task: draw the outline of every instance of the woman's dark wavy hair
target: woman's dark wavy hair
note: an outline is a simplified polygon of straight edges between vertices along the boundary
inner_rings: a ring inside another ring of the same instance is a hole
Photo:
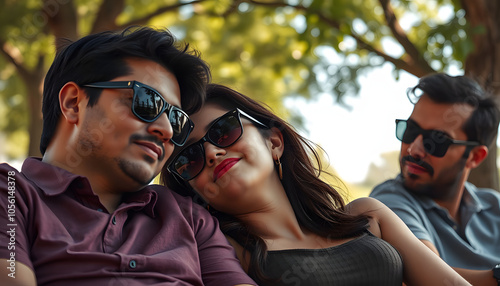
[[[408,97],[412,103],[416,103],[421,95],[426,94],[433,102],[448,104],[466,104],[473,107],[474,111],[462,127],[469,141],[476,141],[483,145],[489,146],[495,140],[500,119],[500,112],[492,96],[486,93],[478,83],[470,77],[464,76],[452,76],[442,73],[436,73],[421,78],[416,86],[408,90]],[[419,89],[423,93],[417,94]]]
[[[206,102],[214,102],[229,110],[239,108],[269,127],[275,127],[283,133],[284,151],[281,159],[283,175],[282,183],[300,225],[312,232],[327,238],[345,238],[357,236],[367,229],[369,216],[363,215],[354,216],[347,213],[344,208],[345,204],[342,196],[330,185],[320,179],[321,169],[320,157],[315,148],[315,144],[298,134],[293,127],[270,111],[266,106],[234,90],[222,85],[214,84],[208,84]],[[266,244],[259,236],[252,232],[240,221],[229,215],[216,211],[213,215],[218,218],[222,231],[234,239],[251,253],[249,271],[252,276],[264,281],[271,279],[265,276],[262,270],[265,262],[267,250]],[[187,195],[199,200],[199,197],[189,185],[179,181],[167,170],[166,165],[161,173],[161,182],[182,195]],[[262,130],[264,135],[270,130]],[[315,167],[313,160],[319,167]]]
[[[43,117],[43,130],[40,145],[40,151],[43,155],[55,133],[61,114],[59,103],[59,92],[66,83],[72,81],[81,86],[94,82],[110,80],[128,74],[132,71],[125,61],[131,58],[147,59],[158,63],[174,74],[178,82],[180,89],[182,109],[189,113],[195,112],[202,106],[206,87],[211,78],[209,66],[201,59],[198,51],[189,49],[189,45],[176,42],[175,38],[168,30],[134,26],[126,29],[122,32],[107,31],[86,36],[74,42],[68,40],[66,44],[56,56],[45,78],[44,84],[42,109]],[[101,89],[84,88],[89,99],[89,108],[97,103]]]

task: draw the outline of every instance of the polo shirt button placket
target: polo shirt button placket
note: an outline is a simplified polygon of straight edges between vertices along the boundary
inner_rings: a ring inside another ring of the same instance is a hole
[[[112,220],[112,224],[115,225],[116,225],[116,216],[113,216]]]

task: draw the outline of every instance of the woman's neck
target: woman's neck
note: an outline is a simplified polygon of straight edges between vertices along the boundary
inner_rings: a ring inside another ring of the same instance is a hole
[[[266,193],[274,195],[268,197],[261,208],[246,214],[235,216],[256,235],[264,240],[269,250],[300,249],[320,249],[340,245],[354,238],[342,239],[329,239],[306,229],[300,224],[286,195],[284,190],[275,191]]]
[[[299,223],[287,196],[284,191],[275,191],[272,197],[268,198],[263,207],[257,211],[237,216],[237,218],[241,221],[254,233],[265,241],[269,250],[274,250],[292,248],[291,246],[297,244],[302,244],[318,236],[309,232],[302,227]]]

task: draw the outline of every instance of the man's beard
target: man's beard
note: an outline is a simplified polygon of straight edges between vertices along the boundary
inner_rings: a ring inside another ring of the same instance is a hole
[[[150,177],[152,176],[147,177],[143,174],[144,170],[140,164],[135,164],[126,160],[125,160],[117,158],[115,160],[122,171],[125,174],[130,178],[142,186],[145,186],[151,182],[154,178],[154,176]],[[151,158],[147,156],[145,156],[146,161],[151,159]]]
[[[402,171],[403,179],[403,184],[408,191],[420,196],[426,196],[434,200],[446,200],[454,195],[457,190],[457,186],[460,184],[464,170],[466,159],[462,158],[454,165],[435,174],[434,169],[427,163],[409,156],[404,156],[401,161],[401,166],[404,166],[407,161],[418,165],[428,171],[431,180],[425,183],[418,183],[417,181],[420,176],[415,174],[411,174],[405,175]]]

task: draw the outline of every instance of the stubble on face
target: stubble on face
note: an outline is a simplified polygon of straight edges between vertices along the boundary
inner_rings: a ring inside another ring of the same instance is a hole
[[[148,175],[141,164],[138,164],[125,159],[115,158],[115,161],[123,173],[136,182],[140,185],[144,186],[148,184],[153,180],[155,176]],[[143,157],[148,160],[152,160],[148,155]]]
[[[120,168],[123,172],[125,174],[135,181],[141,185],[146,185],[153,180],[156,175],[149,175],[141,165],[125,159],[117,158],[115,160]],[[136,140],[148,141],[154,143],[162,149],[162,155],[158,158],[156,160],[151,157],[147,155],[143,155],[143,160],[152,165],[163,161],[166,155],[164,145],[156,136],[150,135],[145,135],[143,136],[135,134],[130,137],[129,144],[134,144],[133,142]]]
[[[416,163],[425,168],[431,168],[432,172],[429,173],[429,178],[425,179],[421,176],[416,174],[401,172],[403,177],[403,186],[409,191],[420,196],[426,196],[434,200],[444,201],[454,196],[458,189],[464,170],[466,159],[462,158],[455,164],[436,173],[434,173],[434,169],[428,164],[424,162]],[[411,156],[402,157],[401,165],[403,168],[404,162],[409,161],[416,162]]]
[[[99,165],[104,166],[106,161],[118,167],[123,174],[128,177],[141,186],[144,186],[148,184],[154,179],[155,175],[151,175],[142,164],[118,156],[116,157],[106,157],[103,150],[103,142],[104,138],[98,129],[90,127],[93,126],[89,121],[85,121],[82,126],[82,131],[79,136],[77,146],[76,148],[79,155],[89,158],[94,157],[93,162],[99,162]],[[155,142],[160,146],[164,144],[158,144],[155,136],[144,136],[132,135],[129,141],[129,145],[132,140],[140,139],[139,137],[144,140]],[[151,156],[144,155],[143,160],[150,164],[153,164],[157,161],[150,157]],[[162,156],[159,161],[163,160],[165,153],[164,147],[163,150]]]

